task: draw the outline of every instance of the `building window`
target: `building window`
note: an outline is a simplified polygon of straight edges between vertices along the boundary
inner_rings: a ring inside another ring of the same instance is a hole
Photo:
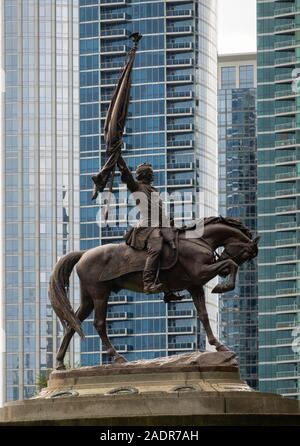
[[[252,65],[242,65],[244,66],[240,66],[239,72],[240,82],[240,88],[253,88],[254,86],[254,66]]]
[[[224,89],[232,89],[236,87],[236,68],[235,66],[231,66],[229,67],[222,67],[221,70],[221,88]]]

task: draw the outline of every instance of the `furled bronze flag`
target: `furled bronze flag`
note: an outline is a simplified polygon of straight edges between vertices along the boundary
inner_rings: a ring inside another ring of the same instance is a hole
[[[132,70],[139,41],[142,37],[142,35],[138,33],[134,33],[130,36],[135,44],[128,54],[128,60],[123,70],[114,93],[107,112],[104,129],[104,136],[107,148],[107,153],[109,157],[99,173],[92,177],[95,184],[94,193],[92,199],[96,199],[99,192],[102,192],[106,186],[111,175],[112,177],[110,188],[111,190],[116,166],[123,144],[123,135],[127,117],[130,99],[131,79]]]

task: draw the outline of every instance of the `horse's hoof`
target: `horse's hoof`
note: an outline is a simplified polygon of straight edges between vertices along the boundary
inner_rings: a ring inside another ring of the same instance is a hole
[[[120,355],[121,356],[116,357],[115,359],[115,363],[119,364],[126,363],[127,361],[124,357]]]
[[[56,366],[56,370],[66,370],[66,368],[64,364],[60,365],[58,365]]]

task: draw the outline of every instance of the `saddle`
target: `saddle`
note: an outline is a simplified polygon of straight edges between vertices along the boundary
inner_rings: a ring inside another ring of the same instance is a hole
[[[127,274],[135,272],[139,272],[144,270],[147,254],[147,250],[137,250],[132,248],[124,243],[119,244],[112,244],[106,245],[102,248],[110,247],[106,250],[105,261],[105,265],[101,272],[99,279],[101,281],[109,281]],[[172,268],[176,263],[178,259],[178,233],[176,233],[175,242],[176,246],[176,250],[173,250],[168,243],[164,243],[161,256],[159,270],[167,270]]]

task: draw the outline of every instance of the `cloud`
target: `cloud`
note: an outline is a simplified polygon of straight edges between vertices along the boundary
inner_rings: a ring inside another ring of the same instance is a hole
[[[218,48],[219,54],[246,52],[256,52],[256,0],[218,0]]]

